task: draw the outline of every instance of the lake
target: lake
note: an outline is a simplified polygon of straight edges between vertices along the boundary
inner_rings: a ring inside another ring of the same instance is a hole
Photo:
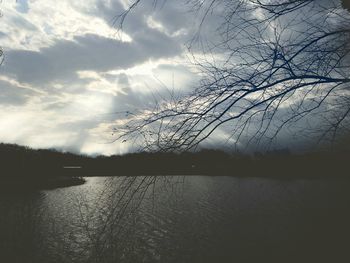
[[[345,256],[349,257],[350,236],[349,215],[350,180],[344,179],[281,180],[265,178],[259,178],[192,176],[141,176],[139,177],[87,177],[87,182],[83,185],[44,191],[11,191],[0,194],[0,262],[44,263],[57,262],[254,262],[261,262],[267,259],[271,262],[343,262]]]

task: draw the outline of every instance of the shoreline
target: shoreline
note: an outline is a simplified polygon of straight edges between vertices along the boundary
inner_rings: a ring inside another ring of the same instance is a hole
[[[237,175],[229,174],[219,174],[217,175],[200,173],[186,174],[177,174],[165,173],[163,174],[139,174],[117,175],[109,175],[105,174],[101,175],[97,175],[71,176],[63,176],[45,179],[41,180],[37,179],[33,180],[23,180],[23,178],[19,178],[7,180],[1,180],[0,189],[1,192],[5,192],[17,190],[51,190],[60,188],[64,188],[73,186],[77,186],[85,184],[87,180],[84,178],[103,177],[133,177],[150,176],[160,177],[164,176],[169,177],[174,176],[193,177],[198,176],[213,177],[233,177],[243,179],[250,179],[254,178],[269,179],[283,181],[308,180],[350,180],[350,177],[343,174],[334,175],[316,174],[311,174],[307,175],[303,174],[291,175],[273,175],[275,174],[257,175],[249,174],[243,175],[235,174]]]
[[[60,188],[82,185],[86,183],[86,178],[74,176],[74,177],[63,176],[61,177],[49,178],[40,180],[38,179],[29,180],[27,179],[19,178],[7,180],[1,180],[0,191],[5,192],[12,191],[17,189],[22,191],[25,190],[50,190]]]

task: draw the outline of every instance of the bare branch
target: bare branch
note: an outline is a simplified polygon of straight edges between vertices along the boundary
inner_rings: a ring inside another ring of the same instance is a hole
[[[144,111],[127,119],[124,127],[117,126],[117,139],[134,138],[142,138],[143,149],[167,151],[191,150],[213,137],[216,132],[230,131],[228,137],[237,142],[243,135],[248,138],[248,142],[272,142],[283,129],[315,114],[324,113],[326,118],[332,118],[338,120],[329,122],[331,127],[321,127],[322,120],[318,116],[318,125],[314,134],[322,137],[329,132],[345,128],[349,118],[349,111],[340,109],[350,109],[349,99],[338,99],[342,97],[348,98],[350,77],[350,15],[335,15],[329,18],[329,14],[340,14],[341,7],[340,2],[334,0],[325,5],[315,0],[302,1],[298,0],[273,1],[253,0],[230,1],[188,1],[199,9],[204,8],[204,15],[200,21],[200,25],[206,22],[207,17],[214,8],[221,6],[223,23],[219,30],[219,40],[211,47],[209,60],[194,60],[197,67],[202,70],[203,78],[198,86],[189,94],[177,100],[160,100],[156,109]],[[223,59],[215,57],[216,53],[225,55]],[[209,50],[203,50],[204,55]]]

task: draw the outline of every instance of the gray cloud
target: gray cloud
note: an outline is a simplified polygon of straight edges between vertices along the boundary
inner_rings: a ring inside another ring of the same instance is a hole
[[[199,79],[188,67],[174,62],[173,57],[184,54],[183,45],[192,39],[196,34],[202,13],[189,12],[189,6],[184,5],[183,1],[166,1],[165,5],[154,8],[151,1],[145,1],[128,15],[122,30],[132,38],[132,42],[124,42],[97,34],[109,35],[108,33],[94,32],[90,30],[86,33],[86,25],[78,26],[72,25],[73,30],[68,30],[70,34],[67,38],[63,29],[56,30],[50,27],[55,25],[39,19],[32,19],[31,9],[36,3],[23,0],[17,5],[17,10],[9,21],[15,28],[7,35],[0,31],[0,38],[11,40],[26,41],[19,37],[24,31],[25,39],[33,37],[35,41],[28,41],[24,48],[30,48],[29,43],[40,45],[41,33],[48,38],[41,44],[52,44],[36,51],[25,49],[6,49],[6,59],[0,73],[31,87],[46,90],[41,96],[30,90],[20,88],[0,80],[0,102],[4,108],[14,106],[18,107],[23,106],[22,115],[16,120],[21,126],[24,119],[41,119],[38,123],[31,122],[32,127],[16,137],[11,136],[12,131],[0,133],[0,140],[15,142],[21,142],[40,147],[50,144],[62,149],[78,152],[87,144],[93,142],[94,132],[102,124],[110,125],[115,121],[126,116],[117,115],[123,111],[141,109],[154,106],[155,97],[167,97],[169,91],[161,87],[162,85],[152,78],[156,77],[171,88],[172,74],[175,78],[174,86],[182,92],[187,92],[189,84]],[[68,0],[67,5],[76,11],[85,18],[102,18],[112,29],[114,18],[124,10],[119,1],[109,1],[97,0],[93,2],[82,3]],[[218,35],[218,29],[222,18],[218,10],[208,16],[200,31],[203,42],[196,42],[201,44],[211,40],[215,42]],[[114,70],[123,70],[137,66],[150,60],[154,60],[165,59],[161,64],[152,68],[130,73],[108,72]],[[202,51],[203,46],[194,45],[192,51]],[[150,17],[155,21],[155,29],[148,24]],[[72,38],[71,33],[78,27],[79,34]],[[38,103],[26,105],[31,98],[35,98]],[[35,112],[36,116],[26,116],[26,110]],[[90,71],[83,76],[76,74],[80,71]],[[290,135],[282,133],[280,142]],[[45,124],[45,130],[40,126]],[[105,151],[101,148],[101,154]]]
[[[114,122],[123,117],[120,112],[137,110],[152,106],[156,96],[167,94],[152,74],[164,81],[168,80],[172,73],[183,77],[180,83],[184,83],[187,75],[192,76],[186,66],[176,66],[173,58],[184,54],[184,44],[192,17],[186,14],[185,9],[179,2],[169,1],[163,8],[155,10],[149,0],[145,1],[126,18],[123,31],[132,38],[132,42],[123,42],[110,35],[109,29],[117,35],[117,30],[112,22],[115,17],[124,11],[120,1],[109,1],[97,0],[84,3],[71,1],[62,2],[68,20],[62,20],[62,13],[52,8],[46,12],[53,12],[42,18],[39,3],[22,0],[8,8],[13,12],[6,15],[6,31],[0,32],[0,38],[6,43],[6,59],[1,69],[1,74],[14,83],[38,90],[43,90],[40,94],[32,90],[14,86],[7,82],[0,80],[0,104],[7,113],[0,116],[0,124],[4,123],[4,127],[0,132],[0,141],[24,144],[34,147],[50,147],[77,152],[91,151],[91,145],[106,142],[106,127],[111,127]],[[83,23],[90,18],[97,22],[96,30],[101,29],[101,32],[94,31],[94,27],[88,27]],[[99,145],[96,151],[100,153],[109,153],[113,147]],[[151,15],[162,28],[153,28],[148,23]],[[180,30],[186,30],[180,34],[173,34]],[[98,18],[106,22],[107,26],[102,23]],[[26,127],[17,132],[18,127]],[[69,25],[74,21],[78,24]],[[160,59],[162,64],[157,67]],[[138,68],[142,64],[146,66]]]
[[[39,51],[13,50],[8,52],[6,64],[4,68],[4,72],[15,77],[20,81],[35,84],[42,84],[61,79],[72,79],[78,70],[106,71],[116,69],[125,69],[150,59],[168,58],[177,55],[181,53],[181,45],[173,41],[168,37],[158,31],[150,29],[146,29],[137,35],[133,42],[122,42],[92,34],[76,37],[74,41],[64,40],[57,41],[53,46],[43,48]]]
[[[18,29],[23,30],[34,31],[38,31],[38,29],[34,24],[20,16],[16,16],[18,17],[12,17],[12,21],[14,25]]]
[[[16,105],[14,106],[22,105],[26,103],[30,97],[35,95],[35,92],[31,91],[31,90],[19,88],[10,84],[7,82],[0,80],[0,103],[3,105]]]

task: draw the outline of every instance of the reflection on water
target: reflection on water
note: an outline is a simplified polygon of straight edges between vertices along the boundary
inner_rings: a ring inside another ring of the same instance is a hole
[[[32,193],[24,193],[2,194],[0,202],[0,262],[210,262],[245,262],[250,260],[259,261],[263,258],[283,262],[299,262],[321,260],[337,262],[336,258],[345,257],[350,235],[348,206],[350,181],[345,180],[297,180],[283,181],[259,178],[212,177],[196,176],[188,177],[178,176],[146,177],[131,177],[87,178],[86,185]]]

